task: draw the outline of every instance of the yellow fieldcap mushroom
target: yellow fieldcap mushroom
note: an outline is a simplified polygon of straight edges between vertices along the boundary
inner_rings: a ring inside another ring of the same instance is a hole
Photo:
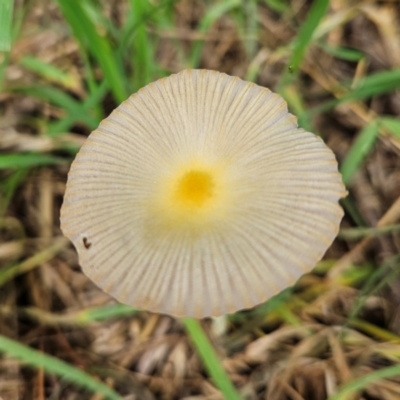
[[[255,306],[292,284],[303,274],[310,271],[321,258],[336,236],[343,213],[337,201],[346,194],[334,155],[318,136],[298,128],[295,117],[288,113],[286,104],[280,96],[265,88],[219,72],[204,70],[186,70],[147,85],[123,103],[92,132],[72,163],[61,213],[61,228],[76,247],[83,270],[98,286],[121,302],[137,308],[179,316],[203,317],[220,315]]]

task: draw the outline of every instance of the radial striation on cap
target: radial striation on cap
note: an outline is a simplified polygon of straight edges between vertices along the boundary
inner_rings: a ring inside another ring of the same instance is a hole
[[[98,286],[121,302],[137,308],[179,316],[207,317],[230,313],[258,305],[294,283],[303,274],[310,271],[321,258],[336,236],[343,213],[337,201],[346,194],[334,155],[320,138],[297,127],[296,119],[287,110],[287,105],[281,97],[267,89],[225,74],[206,70],[186,70],[150,84],[124,102],[92,132],[72,163],[61,213],[61,229],[76,247],[83,270]]]

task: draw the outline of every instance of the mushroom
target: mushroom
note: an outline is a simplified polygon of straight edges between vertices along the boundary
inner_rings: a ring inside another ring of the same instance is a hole
[[[336,236],[343,213],[337,201],[346,194],[334,155],[318,136],[298,128],[296,118],[287,112],[287,105],[281,97],[265,88],[219,72],[204,70],[186,70],[148,85],[131,96],[111,113],[87,139],[71,166],[61,213],[61,228],[77,249],[82,269],[98,286],[121,302],[137,308],[178,316],[206,317],[231,313],[260,304],[295,282],[303,274],[310,271],[321,258]]]

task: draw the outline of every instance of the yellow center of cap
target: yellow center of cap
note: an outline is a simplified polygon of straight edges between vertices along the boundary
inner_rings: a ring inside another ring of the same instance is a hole
[[[183,175],[178,182],[176,193],[176,199],[182,206],[200,208],[213,196],[215,187],[214,180],[211,174],[207,172],[195,170],[191,170]]]
[[[183,231],[185,235],[196,235],[207,230],[213,226],[218,226],[232,215],[231,211],[236,202],[236,187],[227,168],[227,162],[217,162],[209,163],[197,159],[184,162],[167,171],[154,181],[154,193],[145,203],[151,235],[156,231],[159,233]]]

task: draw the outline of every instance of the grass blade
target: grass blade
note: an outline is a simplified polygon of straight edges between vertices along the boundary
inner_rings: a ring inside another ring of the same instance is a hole
[[[118,40],[119,33],[119,29],[115,25],[112,20],[106,17],[103,13],[102,7],[99,4],[98,0],[86,0],[81,2],[82,6],[86,13],[94,24],[100,30],[108,32],[112,38]]]
[[[383,117],[378,119],[378,123],[383,127],[389,131],[392,135],[399,139],[400,139],[400,121],[398,118],[390,117]]]
[[[355,49],[343,47],[333,47],[323,43],[318,43],[317,45],[327,53],[339,59],[340,59],[353,62],[358,62],[366,56],[361,52]]]
[[[0,51],[10,51],[12,38],[11,31],[13,10],[13,6],[14,0],[0,0]]]
[[[109,387],[93,378],[85,372],[73,367],[65,362],[59,359],[28,347],[8,338],[4,336],[0,335],[0,352],[2,352],[9,356],[17,359],[24,363],[37,368],[43,368],[46,373],[59,376],[61,379],[66,380],[87,390],[97,393],[102,394],[104,399],[116,400],[120,400],[123,398]]]
[[[245,33],[244,35],[247,40],[245,38],[244,42],[249,59],[252,59],[256,53],[257,49],[257,41],[258,19],[258,9],[256,0],[245,0],[243,6],[243,11],[245,15]]]
[[[26,177],[29,171],[29,168],[19,168],[12,172],[7,178],[3,178],[0,184],[0,227],[1,225],[1,221],[10,203],[17,188],[19,187]],[[4,269],[0,269],[0,275],[3,270]]]
[[[132,63],[133,67],[134,79],[133,91],[135,92],[144,86],[151,82],[156,64],[154,57],[155,50],[153,48],[153,44],[147,33],[146,24],[141,21],[146,21],[146,17],[150,14],[151,6],[147,0],[143,0],[139,1],[135,0],[130,0],[131,12],[131,19],[130,24],[136,26],[135,34],[133,42],[133,58]]]
[[[88,48],[93,57],[97,60],[110,87],[114,96],[116,102],[120,103],[128,97],[128,93],[124,84],[124,73],[107,39],[99,34],[95,26],[84,9],[80,1],[74,0],[57,0],[63,14],[77,39],[80,43],[82,48]]]
[[[282,13],[288,8],[287,2],[286,1],[278,0],[264,0],[264,1],[267,5],[270,8],[274,11],[281,14]]]
[[[4,40],[5,31],[8,25],[2,24],[9,19],[10,27],[10,43],[14,41],[18,34],[20,30],[26,11],[26,7],[20,7],[16,8],[13,16],[11,15],[7,16],[7,11],[5,12],[4,4],[9,4],[13,5],[13,0],[0,0],[0,40]],[[0,58],[0,93],[3,89],[4,84],[6,69],[8,64],[10,60],[10,51],[5,51]],[[9,13],[11,14],[13,10],[9,9]],[[12,44],[10,44],[10,48]]]
[[[400,375],[400,365],[395,365],[390,367],[389,367],[372,372],[350,382],[342,387],[339,392],[332,396],[330,396],[328,400],[349,400],[353,394],[361,390],[378,381]]]
[[[71,115],[68,115],[64,118],[59,120],[53,121],[48,123],[45,129],[46,134],[49,136],[53,137],[61,135],[68,131],[75,124],[76,120],[75,121],[75,116]]]
[[[21,65],[25,68],[35,73],[49,81],[61,85],[67,89],[72,89],[76,88],[78,83],[76,79],[70,74],[64,72],[58,68],[41,60],[38,58],[30,56],[25,56],[21,61]]]
[[[312,40],[313,34],[327,10],[329,5],[329,0],[318,0],[314,1],[305,21],[299,31],[294,41],[291,55],[288,61],[288,65],[292,68],[289,72],[288,68],[282,76],[278,87],[282,88],[282,87],[287,85],[294,81],[297,75],[298,70],[308,46]]]
[[[306,106],[301,96],[301,93],[296,89],[295,85],[288,85],[283,88],[281,93],[288,104],[290,112],[292,112],[298,116],[298,126],[310,132],[314,132],[315,134],[319,134],[315,130],[310,120],[303,117],[306,115]]]
[[[363,216],[362,216],[360,211],[357,206],[354,199],[351,194],[350,192],[349,195],[345,198],[340,200],[340,203],[349,215],[353,220],[357,226],[363,227],[367,226]]]
[[[77,101],[63,91],[54,87],[44,85],[42,86],[30,87],[15,89],[17,91],[33,97],[47,101],[59,107],[64,109],[72,116],[74,116],[74,120],[86,124],[89,128],[93,129],[97,127],[99,123],[99,120],[93,116],[90,109],[81,103]]]
[[[182,321],[193,342],[195,347],[207,370],[222,393],[227,400],[240,400],[240,397],[226,373],[217,356],[213,348],[198,321],[190,318],[184,318]]]
[[[209,8],[200,23],[198,31],[204,34],[208,31],[214,22],[220,18],[225,14],[235,8],[241,5],[240,0],[226,0],[213,5]],[[195,68],[199,66],[203,44],[203,40],[198,40],[193,43],[192,51],[188,59],[189,67],[191,68]]]
[[[140,311],[127,305],[118,303],[114,304],[96,307],[91,308],[80,311],[77,315],[77,322],[81,324],[88,324],[94,322],[106,320],[114,318],[120,318],[134,315]]]
[[[106,81],[103,81],[100,85],[93,89],[90,94],[85,100],[80,108],[87,111],[85,117],[86,119],[92,110],[93,114],[93,117],[90,117],[90,125],[87,126],[92,129],[96,128],[100,122],[104,117],[103,110],[99,107],[102,99],[104,98],[108,89],[108,85]],[[46,134],[53,137],[58,136],[66,132],[79,120],[74,112],[70,112],[65,118],[56,121],[47,123],[47,129]],[[74,155],[76,152],[74,149]]]
[[[379,133],[378,125],[376,121],[374,121],[364,127],[354,142],[341,166],[340,170],[344,184],[347,185],[349,184],[351,179],[356,171],[362,163],[366,156],[370,153],[377,138]]]
[[[144,14],[143,14],[141,19],[137,19],[136,16],[130,15],[127,16],[127,20],[122,28],[122,30],[119,38],[118,49],[118,55],[121,57],[129,51],[134,34],[140,25],[146,24],[152,20],[158,28],[170,28],[175,26],[173,8],[174,10],[174,4],[179,0],[164,0],[156,4],[149,4],[148,11]]]
[[[363,100],[368,98],[395,90],[400,88],[400,69],[397,69],[389,71],[385,71],[369,75],[363,79],[350,91],[337,99],[329,100],[316,107],[315,107],[308,112],[309,117],[316,115],[329,110],[343,103],[353,101]],[[351,83],[347,84],[350,88]]]
[[[23,168],[39,166],[47,165],[52,164],[60,164],[65,162],[64,160],[58,157],[53,156],[39,153],[19,153],[17,154],[6,154],[0,155],[0,169],[8,169]]]

